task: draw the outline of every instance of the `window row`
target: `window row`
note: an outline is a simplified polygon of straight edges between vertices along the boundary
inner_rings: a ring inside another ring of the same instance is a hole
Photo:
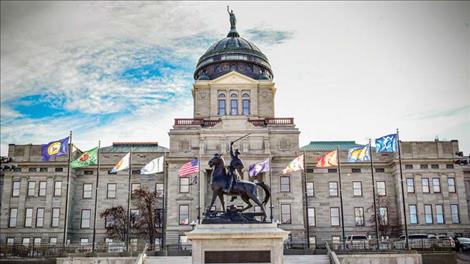
[[[229,110],[230,115],[239,115],[238,95],[234,93],[230,95],[230,112]],[[226,97],[224,93],[220,93],[218,96],[218,115],[222,116],[227,115],[226,106]],[[244,115],[250,115],[250,97],[248,93],[244,93],[242,96],[242,110],[241,114]]]
[[[27,184],[27,196],[30,197],[35,197],[36,195],[39,197],[45,197],[47,193],[47,181],[38,181],[40,182],[32,181],[28,181]],[[11,196],[14,197],[19,197],[20,195],[21,183],[20,181],[13,181],[12,184],[12,189]],[[62,182],[60,181],[54,181],[53,186],[53,196],[58,197],[62,195]]]
[[[28,172],[49,172],[48,167],[42,167],[38,168],[32,167],[30,167],[26,169],[28,169]],[[62,167],[55,167],[54,170],[54,172],[63,172],[64,170],[64,168]],[[18,168],[18,167],[13,171],[18,172],[22,172],[22,168]]]
[[[21,243],[23,246],[28,247],[31,245],[31,241],[33,241],[33,246],[38,246],[42,244],[42,238],[38,237],[32,238],[28,237],[24,237],[23,239],[22,237]],[[11,237],[7,237],[6,240],[6,244],[11,246],[14,245],[15,245],[15,238]],[[57,237],[50,237],[49,239],[49,243],[48,245],[52,246],[57,245]]]
[[[421,178],[421,191],[424,193],[431,193],[431,189],[433,193],[441,193],[441,185],[440,178],[435,177],[431,179],[427,178]],[[451,193],[455,193],[456,191],[456,187],[455,178],[453,177],[448,177],[447,180],[448,192]],[[406,179],[407,191],[409,193],[415,193],[415,179],[413,178],[408,178]]]
[[[38,228],[44,227],[45,208],[37,208],[36,210],[35,227]],[[18,208],[10,208],[9,215],[9,227],[12,228],[17,227],[18,217]],[[33,227],[33,208],[25,208],[24,223],[24,227]],[[60,215],[60,208],[52,208],[51,215],[51,227],[59,227]]]
[[[433,224],[435,219],[435,224],[445,224],[444,208],[442,204],[438,204],[434,205],[435,211],[433,211],[433,206],[429,204],[424,204],[424,224]],[[409,204],[409,220],[410,224],[418,224],[419,222],[417,204]],[[458,204],[450,204],[451,221],[454,225],[460,223],[459,208]],[[435,213],[435,218],[433,217]]]
[[[405,169],[408,170],[414,169],[414,165],[412,164],[405,164]],[[419,164],[419,168],[422,169],[429,169],[429,164]],[[432,164],[430,165],[431,169],[440,169],[440,165],[438,164]],[[445,167],[447,169],[454,169],[454,164],[446,164]]]

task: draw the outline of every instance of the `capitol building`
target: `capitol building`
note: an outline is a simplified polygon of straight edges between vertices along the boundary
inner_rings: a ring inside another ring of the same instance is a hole
[[[227,36],[210,46],[198,61],[194,71],[193,96],[193,118],[175,118],[173,127],[169,132],[169,146],[162,146],[155,142],[116,142],[100,149],[99,186],[95,196],[97,166],[75,169],[69,169],[67,156],[59,156],[47,161],[41,160],[41,145],[23,144],[9,144],[7,161],[2,163],[1,178],[0,244],[63,244],[90,244],[96,229],[96,242],[103,243],[111,240],[106,236],[105,221],[98,215],[106,209],[120,205],[127,209],[128,189],[135,190],[141,188],[158,191],[160,201],[157,244],[163,246],[190,245],[186,235],[202,217],[211,200],[210,177],[212,170],[207,163],[216,152],[229,159],[230,142],[247,135],[235,143],[245,167],[243,179],[264,182],[271,188],[271,202],[266,206],[267,220],[278,223],[280,228],[290,232],[287,243],[303,245],[313,248],[327,241],[340,241],[343,235],[362,235],[384,239],[397,237],[404,233],[405,225],[409,234],[429,234],[450,236],[470,234],[470,167],[457,164],[459,148],[459,141],[401,141],[401,164],[396,153],[373,153],[374,168],[367,162],[347,162],[348,149],[359,146],[355,141],[312,141],[303,147],[298,140],[302,128],[295,125],[295,117],[276,117],[275,106],[276,90],[288,87],[277,87],[274,82],[275,72],[266,55],[253,43],[239,35],[234,22]],[[316,162],[319,157],[338,148],[341,162],[341,182],[338,177],[338,168],[316,168]],[[164,172],[142,176],[140,169],[151,160],[163,156],[165,160]],[[180,177],[178,171],[184,164],[194,159],[199,159],[200,168],[197,177]],[[300,155],[305,155],[305,170],[285,174],[281,173],[287,164]],[[116,174],[109,172],[119,160],[131,150],[131,173],[125,170]],[[253,177],[248,177],[248,166],[264,160],[270,160],[270,170]],[[245,203],[239,198],[230,203],[227,195],[224,204],[242,207]],[[380,216],[378,234],[375,226],[374,199]],[[93,221],[95,199],[98,199],[96,228]],[[142,243],[141,238],[136,234],[131,236],[131,243]],[[224,211],[218,200],[211,210]],[[249,211],[259,212],[260,208],[255,206]],[[80,155],[76,150],[71,157],[76,158]],[[136,211],[131,202],[130,212]]]

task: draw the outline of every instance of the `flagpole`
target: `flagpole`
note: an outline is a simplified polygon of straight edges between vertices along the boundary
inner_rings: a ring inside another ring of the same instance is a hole
[[[162,221],[161,248],[162,252],[163,250],[163,255],[166,255],[166,248],[165,250],[166,244],[166,239],[165,235],[166,229],[166,212],[167,208],[166,203],[167,185],[168,169],[167,157],[167,153],[164,153],[164,163],[163,182],[164,186],[163,195],[163,200]]]
[[[377,249],[379,249],[379,237],[378,218],[376,204],[376,185],[375,181],[374,172],[373,156],[371,146],[371,140],[369,137],[369,149],[370,163],[372,182],[373,204],[374,214],[374,218],[376,234],[377,244]]]
[[[401,187],[402,199],[403,215],[403,219],[405,230],[405,247],[409,250],[408,230],[407,223],[406,209],[405,196],[404,188],[403,183],[404,185],[403,178],[402,166],[401,155],[401,150],[399,134],[399,130],[398,128],[396,129],[397,133],[397,141],[398,149],[399,167],[400,175]]]
[[[131,164],[132,160],[131,158],[132,154],[132,146],[130,146],[129,155],[128,181],[128,189],[127,208],[127,224],[126,231],[127,229],[126,241],[126,245],[127,251],[129,251],[130,231],[130,210],[131,190],[131,180],[132,168]]]
[[[67,239],[68,223],[68,210],[69,196],[69,192],[70,188],[69,187],[70,183],[71,169],[70,165],[71,161],[72,143],[72,131],[70,131],[68,147],[68,153],[67,174],[66,192],[65,205],[64,225],[63,242],[62,240],[64,249],[66,244]]]
[[[97,157],[97,173],[95,187],[95,192],[94,211],[94,218],[93,231],[92,248],[92,252],[93,254],[95,250],[96,232],[96,227],[97,211],[98,191],[99,186],[99,182],[100,162],[100,156],[99,158],[100,152],[100,145],[101,141],[99,140],[98,144]]]
[[[310,229],[309,231],[310,225],[309,221],[308,204],[307,184],[306,167],[306,153],[304,150],[303,155],[303,170],[302,170],[304,194],[305,202],[305,213],[306,219],[305,223],[306,229],[306,233],[307,249],[311,248],[310,247],[310,243],[309,239],[310,235]]]
[[[339,185],[340,203],[341,217],[341,221],[342,237],[343,245],[344,247],[345,237],[344,216],[343,209],[342,189],[341,172],[340,157],[339,146],[337,146],[337,159],[338,173]]]
[[[198,173],[197,177],[198,177],[197,181],[198,193],[198,206],[197,208],[198,212],[197,223],[200,224],[201,218],[201,200],[202,202],[201,195],[201,183],[200,185],[201,179],[201,155],[199,150],[198,161]]]
[[[270,152],[269,154],[269,185],[271,193],[272,193],[272,157]],[[272,224],[273,222],[273,209],[272,200],[273,198],[271,194],[270,201],[270,220]]]

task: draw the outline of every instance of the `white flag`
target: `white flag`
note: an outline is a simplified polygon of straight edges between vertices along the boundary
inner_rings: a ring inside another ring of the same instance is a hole
[[[160,157],[155,159],[151,161],[147,164],[141,169],[141,174],[153,174],[163,172],[163,165],[164,157],[162,156]]]
[[[111,171],[112,173],[116,173],[116,172],[124,170],[129,169],[129,167],[130,153],[127,153],[114,167]]]

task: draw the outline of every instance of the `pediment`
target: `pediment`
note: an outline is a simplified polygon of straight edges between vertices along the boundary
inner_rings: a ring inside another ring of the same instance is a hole
[[[232,71],[215,79],[210,82],[212,84],[254,84],[258,83],[258,81],[237,72],[236,71]]]

